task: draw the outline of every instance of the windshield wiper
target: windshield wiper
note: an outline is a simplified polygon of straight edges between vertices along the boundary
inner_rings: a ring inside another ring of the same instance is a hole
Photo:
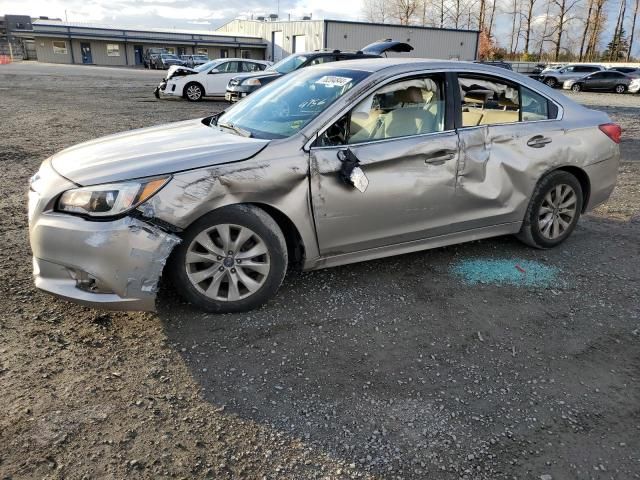
[[[239,135],[250,138],[251,136],[252,138],[252,133],[247,130],[238,127],[231,123],[219,123],[218,121],[217,126],[224,128],[229,129],[233,131]]]

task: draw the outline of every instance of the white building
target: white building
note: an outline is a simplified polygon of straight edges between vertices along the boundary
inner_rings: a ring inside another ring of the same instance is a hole
[[[249,20],[235,19],[220,27],[217,31],[231,34],[260,37],[267,43],[266,59],[276,61],[292,53],[323,49],[358,50],[369,44],[379,40],[389,38],[411,44],[415,48],[408,56],[425,58],[475,60],[477,55],[479,31],[444,29],[426,27],[333,20],[308,20],[280,21],[267,18],[263,20]]]

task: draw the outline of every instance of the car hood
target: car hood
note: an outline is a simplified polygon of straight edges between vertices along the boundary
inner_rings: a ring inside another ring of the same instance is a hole
[[[257,139],[244,137],[208,126],[208,118],[179,122],[131,131],[100,138],[65,149],[51,158],[52,166],[59,174],[76,183],[83,186],[114,182],[163,174],[244,160],[255,155],[268,144],[269,140]]]
[[[282,76],[283,75],[276,71],[259,71],[261,72],[256,72],[243,74],[232,77],[232,81],[236,81],[239,83],[247,79],[252,78],[261,78]]]
[[[171,65],[167,71],[166,78],[167,80],[175,76],[187,75],[191,74],[198,73],[195,69],[182,65]]]

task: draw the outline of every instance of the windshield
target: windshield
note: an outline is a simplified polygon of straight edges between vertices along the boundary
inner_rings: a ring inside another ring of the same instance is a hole
[[[286,74],[296,69],[305,62],[307,61],[307,57],[302,55],[291,55],[271,66],[266,70],[272,71],[276,71],[282,74]]]
[[[285,138],[298,132],[336,100],[368,76],[370,72],[357,70],[316,68],[305,68],[265,86],[243,100],[218,119],[218,125],[231,127],[250,133],[253,137],[266,139]]]
[[[175,55],[169,54],[162,54],[161,57],[163,59],[177,59],[179,58]]]
[[[208,57],[205,55],[197,55],[193,57],[194,59],[201,60],[208,60]]]
[[[199,71],[197,72],[202,72],[212,67],[218,63],[220,63],[216,60],[212,60],[205,63],[194,68],[194,70]]]

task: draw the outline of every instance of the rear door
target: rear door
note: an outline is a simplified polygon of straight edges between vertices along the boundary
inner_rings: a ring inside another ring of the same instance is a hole
[[[461,148],[459,169],[456,181],[456,193],[450,221],[466,230],[522,221],[531,195],[537,180],[554,162],[559,163],[563,157],[563,128],[558,118],[559,106],[538,92],[502,78],[482,73],[460,72],[458,76],[461,108],[458,127]]]

